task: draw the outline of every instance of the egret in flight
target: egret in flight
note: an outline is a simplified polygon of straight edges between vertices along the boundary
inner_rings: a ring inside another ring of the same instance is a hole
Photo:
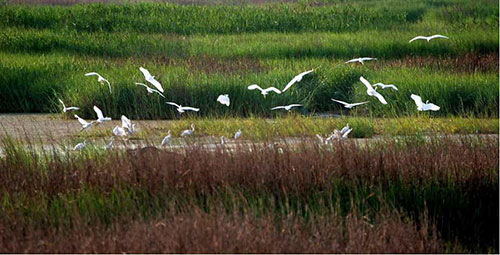
[[[177,104],[173,102],[166,102],[167,104],[172,105],[176,107],[177,107],[177,111],[180,113],[184,113],[186,111],[193,111],[197,112],[201,109],[198,108],[182,106]]]
[[[152,76],[148,70],[142,67],[139,68],[143,74],[146,80],[147,81],[157,88],[162,94],[164,91],[161,84],[156,80],[154,76]]]
[[[230,99],[228,95],[229,94],[225,94],[223,95],[219,95],[217,99],[217,103],[218,102],[224,105],[229,106],[230,104]]]
[[[257,89],[261,91],[261,93],[265,98],[267,94],[272,91],[273,92],[278,93],[276,94],[281,94],[282,92],[278,89],[274,87],[270,87],[265,89],[263,89],[259,86],[257,84],[253,84],[248,86],[248,90],[253,90]]]
[[[312,69],[301,73],[296,76],[291,80],[290,81],[285,87],[282,91],[283,92],[284,92],[290,88],[291,86],[297,82],[300,82],[304,76],[314,71],[314,69]]]
[[[153,93],[158,93],[161,97],[165,98],[165,97],[162,92],[158,91],[160,90],[153,89],[146,85],[147,84],[140,83],[136,83],[134,84],[146,87],[148,93],[152,94]]]
[[[398,91],[398,88],[393,84],[392,84],[377,83],[372,85],[375,87],[379,87],[383,89],[389,88],[393,88],[391,89]]]
[[[137,130],[137,126],[136,124],[132,124],[131,122],[126,116],[122,115],[121,118],[122,123],[122,127],[127,134],[134,134]]]
[[[124,128],[119,126],[115,126],[112,131],[114,135],[119,136],[126,136],[127,134]]]
[[[387,102],[381,94],[377,92],[365,78],[361,76],[360,79],[361,82],[365,85],[367,89],[366,91],[369,96],[373,96],[377,98],[382,104],[387,104]]]
[[[445,39],[449,39],[450,38],[442,35],[437,34],[435,35],[425,37],[427,36],[417,36],[410,40],[409,43],[410,43],[416,40],[427,40],[427,42],[428,42],[433,39],[441,38]]]
[[[98,82],[100,82],[102,84],[107,83],[110,93],[111,93],[111,87],[109,81],[101,76],[101,75],[95,72],[89,72],[91,73],[86,73],[85,76],[97,76],[98,78]]]
[[[429,103],[428,99],[424,104],[420,96],[413,94],[412,93],[411,97],[415,102],[417,106],[418,111],[426,111],[430,110],[433,111],[437,111],[441,108],[440,107],[432,103]]]
[[[161,143],[162,148],[163,147],[167,145],[169,142],[170,144],[171,135],[172,137],[171,132],[171,130],[168,130],[168,132],[167,136],[164,137]]]
[[[182,131],[180,135],[181,136],[187,136],[193,134],[195,130],[195,125],[193,124],[195,123],[191,124],[191,129],[187,129]]]
[[[96,113],[97,115],[97,123],[101,123],[107,121],[111,121],[111,118],[109,117],[104,117],[102,111],[96,106],[94,106],[93,109]]]
[[[344,107],[350,109],[356,106],[364,104],[369,103],[368,101],[356,103],[352,103],[352,104],[344,102],[344,101],[337,100],[332,98],[331,100],[335,102],[337,102],[344,105]]]
[[[89,128],[95,123],[96,123],[96,121],[88,122],[83,119],[77,115],[75,113],[74,117],[78,119],[79,123],[82,125],[82,129],[80,130],[83,130]]]
[[[291,105],[283,106],[279,106],[271,108],[271,110],[284,109],[288,111],[289,113],[293,107],[299,107],[303,105],[299,104],[289,104]]]
[[[66,107],[64,103],[61,99],[58,99],[61,104],[62,104],[63,108],[63,112],[65,112],[73,110],[79,110],[79,108],[77,107]]]
[[[345,63],[351,63],[358,62],[364,65],[364,61],[368,61],[377,60],[376,58],[366,57],[360,57],[362,58],[357,58],[346,61]]]

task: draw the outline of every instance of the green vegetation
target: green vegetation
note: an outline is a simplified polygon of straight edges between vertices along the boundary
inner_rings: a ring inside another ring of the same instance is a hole
[[[300,102],[306,106],[299,110],[302,114],[344,111],[341,106],[328,100],[334,98],[350,101],[368,100],[372,102],[349,113],[358,116],[395,117],[419,115],[409,94],[414,93],[442,107],[432,116],[463,116],[498,117],[498,6],[494,2],[474,3],[466,1],[414,1],[410,3],[388,0],[383,2],[359,1],[349,3],[330,1],[301,1],[295,4],[263,5],[182,5],[159,3],[125,4],[99,4],[64,6],[5,5],[0,11],[0,112],[59,112],[56,98],[61,97],[66,103],[82,107],[81,117],[93,118],[92,105],[98,105],[107,115],[116,118],[123,114],[133,119],[168,119],[178,117],[177,112],[156,96],[133,84],[144,80],[137,67],[144,66],[163,84],[168,101],[201,108],[197,116],[224,117],[272,116],[278,114],[269,110],[273,106]],[[282,88],[295,74],[313,68],[317,70],[282,95],[270,95],[264,99],[258,92],[245,90],[247,85],[254,84]],[[365,95],[359,76],[363,76],[370,81],[396,84],[400,91],[383,90],[390,105],[382,105]],[[110,80],[114,89],[111,96],[92,78],[82,76],[88,71],[97,71]],[[407,43],[414,35],[444,33],[450,40]],[[347,59],[361,56],[378,57],[377,61],[363,66],[343,64]],[[227,108],[216,103],[217,95],[229,93],[233,104]]]

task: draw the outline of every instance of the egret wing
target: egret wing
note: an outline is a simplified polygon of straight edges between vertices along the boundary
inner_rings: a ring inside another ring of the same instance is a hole
[[[167,104],[175,106],[178,108],[182,107],[181,106],[173,102],[166,102]]]
[[[154,86],[161,92],[165,92],[164,91],[161,84],[157,80],[152,77],[146,80],[151,83]]]
[[[196,111],[196,112],[200,110],[199,108],[189,107],[182,107],[183,111],[184,110]]]
[[[439,38],[449,39],[450,38],[442,35],[436,34],[438,35],[434,35],[428,38],[432,39]]]
[[[95,76],[93,75],[97,76],[101,76],[97,73],[95,72],[88,72],[90,73],[86,73],[85,76]]]
[[[278,89],[274,87],[270,87],[266,89],[263,91],[269,92],[267,91],[272,91],[278,94],[281,94],[281,91]]]
[[[345,62],[346,63],[358,62],[359,60],[359,58],[354,58],[356,59],[352,59]]]
[[[423,104],[423,102],[420,96],[413,94],[412,93],[411,97],[415,102],[417,106],[417,107],[421,107]]]
[[[279,106],[271,108],[271,110],[284,109],[285,109],[285,106]]]
[[[383,104],[387,104],[387,102],[383,96],[379,93],[375,91],[374,91],[373,95]]]
[[[288,107],[298,107],[303,105],[300,104],[292,104],[288,105]]]
[[[139,68],[139,69],[143,74],[146,80],[148,80],[151,76],[152,78],[152,76],[148,70],[142,67]]]
[[[122,127],[125,128],[131,129],[132,125],[130,119],[129,119],[124,115],[122,115],[121,118],[122,123]]]
[[[86,125],[89,123],[77,115],[75,113],[74,117],[77,118],[77,119],[81,125]]]
[[[440,108],[440,107],[432,103],[427,103],[429,104],[425,104],[423,108],[424,112],[426,110],[438,111]]]
[[[369,101],[364,101],[366,102],[362,102],[350,104],[352,107],[364,104],[369,103]]]
[[[337,100],[332,98],[331,100],[335,102],[341,103],[341,104],[345,105],[349,104],[343,101],[339,100]]]
[[[410,43],[416,40],[421,40],[422,39],[426,40],[428,38],[424,36],[417,36],[413,38],[408,42]]]
[[[256,84],[251,84],[253,85],[249,85],[247,89],[249,90],[253,90],[257,89],[262,91],[263,89],[259,86]]]
[[[96,113],[99,120],[100,119],[104,119],[104,117],[102,111],[96,106],[94,106],[93,109]]]
[[[361,75],[360,80],[367,88],[368,89],[373,89],[372,85],[363,77]]]

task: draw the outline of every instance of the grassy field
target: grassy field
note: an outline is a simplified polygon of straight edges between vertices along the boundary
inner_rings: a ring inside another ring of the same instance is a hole
[[[0,127],[0,253],[424,253],[498,253],[499,249],[499,139],[499,57],[498,3],[493,1],[403,0],[304,0],[290,1],[246,0],[159,0],[151,1],[129,0],[0,0],[0,113]],[[122,114],[138,124],[138,133],[114,138],[114,149],[104,149]],[[315,70],[282,94],[263,95],[246,87],[251,84],[282,89],[299,72]],[[145,81],[140,66],[147,68],[164,87],[166,100],[133,83]],[[395,84],[399,91],[377,89],[389,101],[386,106],[367,94],[361,76],[373,83]],[[95,120],[94,104],[114,119],[83,131],[72,114]],[[320,143],[315,134],[325,136],[347,125],[353,128],[348,139],[334,139],[328,144]],[[442,108],[436,112],[419,112],[410,94],[417,94]],[[407,42],[416,35],[445,34],[449,39]],[[199,112],[180,114],[167,101],[200,108]],[[329,99],[333,98],[350,102],[370,101],[349,111]],[[96,71],[110,81],[112,91],[84,73]],[[373,56],[378,60],[359,64],[345,64],[348,59]],[[303,103],[291,112],[270,110],[273,106]],[[60,97],[67,105],[81,107],[77,112],[61,113]],[[219,94],[229,94],[231,101],[229,108],[215,101]],[[193,123],[196,127],[194,134],[184,138],[179,134]],[[158,146],[170,129],[173,135],[170,145]],[[85,140],[89,144],[78,152],[71,148]],[[240,139],[231,139],[239,128],[243,131]],[[227,144],[221,144],[220,136],[227,137]]]
[[[384,1],[393,4],[393,9],[371,1],[359,1],[351,4],[322,1],[319,5],[305,2],[281,5],[179,5],[167,3],[117,4],[101,4],[66,6],[42,6],[6,5],[0,11],[0,75],[0,112],[58,112],[56,96],[83,109],[80,115],[87,118],[93,117],[92,105],[98,105],[110,116],[115,118],[123,114],[135,119],[168,119],[178,117],[177,112],[160,98],[150,95],[133,83],[145,81],[138,69],[141,65],[149,69],[164,86],[168,100],[200,108],[198,116],[223,117],[273,116],[270,107],[298,102],[306,106],[300,110],[304,114],[318,112],[339,112],[342,107],[328,99],[333,98],[351,101],[368,100],[372,102],[351,114],[365,116],[396,117],[417,115],[416,107],[408,95],[416,93],[442,107],[434,116],[465,116],[498,117],[498,7],[493,3],[478,3],[442,1],[433,5],[420,0],[407,5],[397,1]],[[281,88],[297,73],[314,68],[315,72],[283,94],[264,97],[245,88],[251,84]],[[397,84],[399,91],[383,91],[390,104],[385,106],[369,98],[359,79],[361,75],[371,81]],[[111,81],[114,93],[110,94],[93,79],[82,75],[90,71],[97,71]],[[414,35],[440,33],[450,36],[449,40],[407,43]],[[346,60],[360,56],[378,57],[377,61],[363,66],[344,64]],[[227,109],[215,101],[218,94],[230,94],[233,104]]]

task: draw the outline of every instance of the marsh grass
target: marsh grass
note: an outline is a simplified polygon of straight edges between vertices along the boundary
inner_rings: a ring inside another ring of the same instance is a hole
[[[150,224],[173,224],[199,210],[206,217],[217,217],[217,221],[240,222],[241,217],[259,221],[271,217],[274,227],[294,228],[295,221],[281,220],[293,216],[299,221],[297,228],[316,229],[329,217],[341,217],[356,222],[364,217],[372,226],[374,245],[362,250],[381,249],[400,251],[426,250],[446,252],[435,240],[427,246],[400,246],[395,244],[404,240],[414,244],[415,240],[399,233],[418,236],[423,241],[440,235],[448,245],[457,242],[473,252],[498,249],[497,227],[498,223],[498,138],[441,138],[427,140],[417,139],[382,140],[363,147],[351,140],[337,142],[332,146],[318,146],[318,142],[306,141],[293,146],[284,144],[269,146],[260,145],[238,146],[231,151],[219,146],[214,149],[198,145],[191,145],[177,151],[159,150],[153,147],[145,147],[137,149],[105,151],[90,148],[81,152],[53,150],[40,155],[12,138],[4,139],[2,145],[3,155],[0,159],[0,185],[3,190],[0,216],[2,228],[13,235],[4,235],[2,246],[4,251],[20,251],[20,244],[34,245],[31,238],[42,237],[49,246],[30,246],[33,251],[78,250],[76,246],[55,245],[56,233],[70,233],[63,236],[78,243],[83,241],[78,233],[100,230],[88,239],[92,244],[98,240],[124,236],[125,230],[115,229],[123,222],[137,222],[145,232],[153,229]],[[198,236],[180,235],[158,240],[154,237],[146,238],[155,242],[174,243],[172,247],[163,249],[183,250],[175,240],[197,241]],[[400,241],[378,243],[376,237],[389,221],[395,230],[387,238]],[[350,251],[344,241],[339,247],[321,246],[322,240],[313,248],[325,251]],[[292,248],[309,247],[308,236],[319,236],[313,232],[304,232],[304,240],[297,231],[298,245]],[[405,224],[390,215],[396,210],[412,220]],[[206,229],[217,240],[228,234]],[[95,251],[117,251],[110,246],[97,246]],[[264,249],[240,242],[242,249]],[[354,233],[365,233],[368,229],[353,226]],[[18,236],[28,229],[32,230],[30,238]],[[432,234],[423,228],[434,225],[437,231]],[[126,236],[132,240],[145,240],[141,235]],[[234,231],[247,227],[228,223]],[[134,249],[122,243],[113,243],[124,249]],[[275,236],[272,231],[262,230],[263,235]],[[340,235],[350,241],[360,237]],[[262,225],[247,225],[256,231]],[[335,237],[327,236],[329,242],[337,242]],[[204,226],[199,219],[195,214],[194,221]],[[141,251],[154,251],[139,245]],[[413,232],[413,223],[421,232]],[[283,246],[274,251],[287,251]],[[309,220],[320,225],[308,225]],[[277,240],[287,240],[287,234]],[[219,249],[232,250],[227,245]],[[187,218],[181,222],[193,222]]]

